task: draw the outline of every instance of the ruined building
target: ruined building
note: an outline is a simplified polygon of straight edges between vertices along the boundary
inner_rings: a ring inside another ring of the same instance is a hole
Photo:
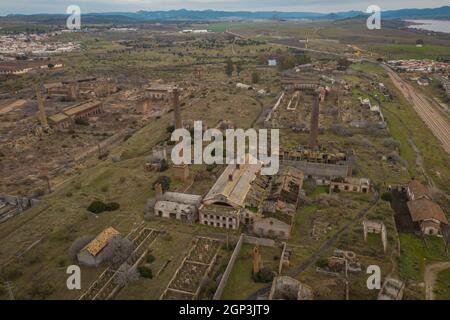
[[[154,199],[149,200],[147,207],[148,213],[152,216],[180,220],[184,222],[194,223],[198,221],[198,209],[201,203],[202,197],[198,195],[170,192],[163,193],[161,185],[157,184],[155,187],[156,194]]]
[[[176,86],[172,91],[173,96],[174,114],[174,123],[175,129],[182,129],[183,125],[181,115],[181,109],[179,101],[179,90]],[[182,181],[186,181],[189,176],[189,169],[188,164],[182,163],[183,164],[175,165],[175,163],[172,167],[174,174],[174,176],[178,179]]]
[[[65,129],[69,127],[73,124],[75,120],[80,119],[86,119],[92,116],[98,115],[103,112],[103,105],[102,101],[96,100],[90,100],[66,108],[61,112],[56,114],[49,117],[51,125],[59,130]]]

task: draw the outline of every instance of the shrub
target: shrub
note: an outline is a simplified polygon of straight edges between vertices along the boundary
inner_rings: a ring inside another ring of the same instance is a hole
[[[87,210],[95,214],[98,214],[103,212],[106,211],[106,204],[99,200],[94,200],[89,206]]]
[[[79,118],[75,120],[75,124],[79,125],[88,126],[89,124],[89,122],[85,119],[81,118]]]
[[[149,279],[152,279],[153,277],[152,271],[149,267],[143,266],[139,266],[138,269],[138,271],[141,277]]]
[[[268,283],[272,281],[274,277],[274,274],[272,270],[268,268],[262,268],[259,272],[253,275],[253,278],[255,282]]]
[[[155,261],[155,257],[151,254],[148,254],[146,257],[146,261],[147,263],[151,263]]]
[[[159,171],[162,172],[166,171],[169,167],[168,161],[166,159],[162,159],[160,162],[160,166]]]
[[[106,211],[115,211],[119,209],[120,208],[120,204],[119,204],[115,202],[111,202],[106,204]]]
[[[305,191],[307,195],[312,194],[315,190],[317,186],[317,185],[315,180],[311,178],[307,178],[304,182],[303,188]]]
[[[384,140],[383,145],[387,148],[391,149],[395,149],[399,148],[400,144],[400,142],[399,141],[392,138],[388,138]]]
[[[387,202],[391,202],[393,199],[392,193],[390,192],[386,192],[381,195],[381,199]]]
[[[171,181],[169,177],[165,176],[161,176],[157,178],[153,184],[153,190],[156,184],[161,184],[163,191],[164,192],[168,191],[170,187]]]
[[[317,260],[316,265],[316,266],[320,268],[324,268],[328,266],[328,262],[326,258],[321,258]]]

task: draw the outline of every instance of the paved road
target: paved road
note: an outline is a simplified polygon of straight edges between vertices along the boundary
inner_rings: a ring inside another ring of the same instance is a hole
[[[426,294],[426,300],[435,300],[434,291],[437,275],[438,273],[446,269],[450,268],[450,262],[438,262],[440,263],[436,263],[429,265],[426,266],[424,274],[424,278]]]
[[[404,80],[395,72],[391,68],[384,64],[382,65],[388,73],[395,86],[401,91],[407,100],[413,107],[417,113],[432,132],[437,139],[441,142],[445,151],[450,155],[450,124],[444,116],[439,110],[438,106],[433,105],[434,103],[426,98],[424,95],[419,92],[411,85]]]

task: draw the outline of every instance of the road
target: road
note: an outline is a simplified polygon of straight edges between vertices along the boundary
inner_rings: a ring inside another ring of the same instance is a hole
[[[388,73],[393,83],[402,93],[423,121],[432,132],[435,137],[441,142],[445,151],[450,155],[450,125],[446,118],[439,110],[438,106],[433,105],[434,103],[426,98],[424,95],[419,92],[411,85],[401,78],[398,74],[385,64],[381,64]]]
[[[296,46],[280,43],[275,42],[267,41],[269,44],[282,47],[300,50],[301,51],[316,53],[330,55],[336,56],[340,56],[341,55],[335,52],[324,51],[312,49]],[[229,34],[236,37],[246,40],[250,39],[252,38],[248,37],[226,30],[225,33]]]
[[[436,263],[429,265],[427,265],[425,269],[424,276],[426,299],[427,300],[435,300],[434,291],[437,275],[438,273],[446,269],[450,268],[450,262],[438,262],[440,263]]]

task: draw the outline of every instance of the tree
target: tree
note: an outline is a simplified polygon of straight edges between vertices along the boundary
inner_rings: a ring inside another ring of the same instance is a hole
[[[115,211],[119,209],[120,208],[120,204],[115,202],[110,202],[105,205],[106,209],[106,211]]]
[[[260,79],[260,75],[259,73],[255,71],[255,72],[252,73],[252,83],[255,84],[259,83]]]
[[[272,281],[274,277],[274,274],[272,270],[268,268],[262,268],[259,272],[253,275],[253,278],[255,282],[257,282],[268,283]]]
[[[171,180],[169,177],[165,176],[161,176],[157,178],[153,184],[153,190],[156,184],[161,184],[163,191],[164,192],[168,191],[170,187],[171,181]]]
[[[89,206],[87,209],[89,211],[95,214],[98,214],[103,212],[106,211],[106,204],[103,202],[99,200],[94,200]]]
[[[226,63],[225,68],[225,72],[229,78],[230,77],[231,77],[233,73],[233,63],[231,59],[227,59],[225,63]]]
[[[69,257],[74,260],[75,260],[78,253],[88,244],[96,237],[91,235],[86,235],[78,238],[73,242],[69,249]]]
[[[159,171],[162,172],[166,171],[169,167],[168,161],[165,159],[161,159],[160,164],[160,166]]]
[[[133,246],[131,241],[121,236],[115,236],[110,240],[108,244],[100,253],[103,261],[107,261],[114,266],[118,266],[122,264],[129,257],[133,251]]]
[[[386,192],[381,195],[381,199],[387,202],[391,202],[393,199],[392,193],[390,192]]]
[[[338,70],[346,70],[352,63],[350,61],[343,57],[342,57],[340,58],[339,58],[337,62],[338,66]]]
[[[138,271],[141,277],[151,279],[153,278],[153,276],[151,268],[144,266],[139,266],[138,269]]]
[[[121,286],[123,287],[127,285],[127,284],[138,280],[139,278],[139,274],[136,269],[137,268],[131,268],[131,267],[128,263],[124,263],[119,269],[118,275],[116,279],[117,283]]]

